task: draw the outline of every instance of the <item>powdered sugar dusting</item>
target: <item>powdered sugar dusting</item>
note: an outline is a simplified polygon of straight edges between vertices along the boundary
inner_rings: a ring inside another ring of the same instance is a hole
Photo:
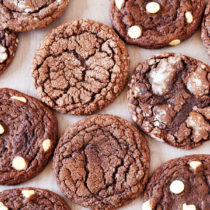
[[[191,73],[187,79],[186,85],[188,90],[193,94],[197,96],[201,96],[205,94],[208,94],[209,92],[210,85],[206,78],[207,71],[206,73],[206,71],[199,68],[196,71]]]
[[[172,113],[170,108],[168,104],[164,104],[166,105],[157,106],[153,108],[153,113],[154,117],[153,119],[154,121],[154,125],[159,127],[160,125],[163,126],[163,124],[168,124],[168,123],[171,119],[171,117],[169,113],[170,112]]]
[[[191,112],[189,117],[187,118],[186,122],[188,127],[191,127],[193,130],[193,137],[195,142],[199,142],[200,140],[205,139],[207,140],[208,137],[210,132],[210,126],[208,122],[206,122],[204,118],[201,114],[194,111],[192,112]]]
[[[180,56],[176,56],[178,57],[170,57],[167,59],[162,59],[157,67],[157,68],[152,69],[150,73],[150,84],[151,82],[153,92],[158,95],[162,95],[166,94],[169,90],[169,85],[171,82],[176,73],[176,68],[174,68],[174,65],[181,60]]]
[[[155,120],[159,121],[160,122],[165,121],[163,119],[165,118],[167,114],[166,110],[162,109],[158,109],[157,114],[155,114]]]

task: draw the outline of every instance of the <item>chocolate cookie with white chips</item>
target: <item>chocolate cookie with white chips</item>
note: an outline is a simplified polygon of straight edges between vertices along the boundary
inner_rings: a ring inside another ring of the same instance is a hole
[[[0,89],[0,161],[0,185],[15,185],[26,181],[38,175],[44,168],[47,164],[54,150],[57,140],[57,121],[51,110],[40,101],[34,98],[15,90],[3,88],[4,89]]]
[[[150,0],[112,0],[111,8],[110,11],[112,24],[114,28],[119,34],[128,44],[132,44],[137,45],[141,47],[148,48],[161,48],[167,46],[175,46],[179,44],[193,35],[198,28],[200,24],[205,6],[205,0],[159,0],[152,1]]]
[[[7,210],[11,209],[15,210],[19,209],[30,210],[71,210],[70,208],[63,198],[57,194],[48,190],[36,188],[32,188],[31,187],[27,188],[11,189],[0,192],[0,209],[3,210]]]
[[[16,51],[18,43],[18,40],[17,33],[14,32],[8,29],[0,29],[0,74],[4,72],[10,64],[12,61]]]
[[[142,210],[182,210],[210,210],[210,193],[209,195],[210,187],[210,155],[192,155],[190,156],[186,156],[168,161],[157,169],[152,175],[145,191],[144,196],[144,202],[142,208]]]

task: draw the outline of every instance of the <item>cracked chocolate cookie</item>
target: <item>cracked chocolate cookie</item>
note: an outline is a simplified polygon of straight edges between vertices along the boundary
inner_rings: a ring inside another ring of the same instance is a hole
[[[8,29],[0,29],[0,74],[4,72],[12,61],[15,54],[17,48],[18,42],[17,34],[14,32]]]
[[[210,1],[209,1],[206,8],[203,21],[202,26],[201,38],[202,38],[204,46],[206,47],[207,52],[209,55],[210,57]]]
[[[155,56],[138,65],[130,80],[129,85],[128,99],[129,101],[129,110],[133,119],[140,128],[146,133],[157,140],[162,141],[179,148],[187,149],[191,149],[200,145],[205,141],[210,139],[210,67],[198,60],[179,54],[168,53]]]
[[[51,110],[44,105],[38,100],[15,90],[9,89],[0,89],[0,165],[0,185],[15,185],[27,181],[40,173],[46,165],[54,149],[57,139],[57,121]]]
[[[20,210],[24,209],[25,210],[70,210],[70,208],[62,197],[55,193],[48,190],[36,188],[21,188],[17,189],[13,189],[7,190],[0,192],[0,209],[3,210],[15,210],[19,209]]]
[[[192,36],[199,26],[202,16],[205,5],[205,0],[178,0],[157,0],[153,1],[147,0],[112,0],[111,11],[110,9],[112,25],[119,34],[128,44],[132,44],[137,45],[141,47],[148,48],[161,48],[167,46],[174,46],[179,44],[183,41]]]
[[[81,115],[90,114],[103,108],[115,100],[125,86],[128,74],[129,66],[129,57],[125,45],[111,28],[103,24],[90,20],[81,19],[64,24],[54,29],[42,42],[35,55],[33,69],[33,75],[36,88],[43,102],[59,112],[77,115]]]
[[[62,15],[66,8],[69,2],[69,0],[35,0],[37,1],[29,0],[0,0],[0,18],[1,26],[5,28],[10,28],[11,30],[18,31],[30,31],[32,30],[46,27],[49,24]]]
[[[176,159],[171,160],[164,164],[155,171],[152,176],[147,186],[144,196],[144,203],[141,210],[153,210],[157,209],[172,210],[210,210],[210,193],[209,195],[210,187],[210,155],[192,155]]]
[[[148,179],[150,160],[149,148],[146,140],[136,127],[129,122],[119,117],[108,115],[93,115],[82,120],[67,128],[63,136],[62,136],[56,149],[53,161],[54,170],[57,182],[62,192],[72,201],[85,207],[93,209],[114,209],[124,205],[139,196],[143,190]]]

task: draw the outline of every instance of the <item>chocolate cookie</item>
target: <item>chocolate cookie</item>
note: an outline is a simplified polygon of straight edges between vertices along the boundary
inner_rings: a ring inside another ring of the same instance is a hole
[[[64,199],[57,194],[47,190],[35,188],[20,188],[18,189],[14,189],[6,190],[2,192],[0,192],[0,209],[3,210],[10,210],[8,209],[15,210],[20,209],[29,210],[70,210],[70,208],[67,204]]]
[[[3,73],[12,61],[17,48],[18,42],[17,34],[14,32],[10,30],[6,29],[0,29],[0,74]]]
[[[120,93],[124,87],[127,79],[129,67],[129,60],[127,51],[124,44],[112,29],[105,25],[94,21],[81,19],[61,25],[53,30],[42,42],[36,53],[34,60],[33,75],[35,82],[35,86],[41,98],[46,104],[59,112],[78,115],[90,114],[99,110],[100,110],[112,102]]]
[[[173,146],[185,149],[191,149],[202,144],[205,140],[210,140],[210,67],[198,60],[179,54],[169,53],[171,54],[163,54],[155,56],[138,65],[130,80],[128,93],[129,107],[133,119],[143,131],[155,139],[166,142]]]
[[[130,44],[134,44],[146,48],[161,48],[165,46],[174,46],[180,44],[180,42],[185,40],[191,36],[197,29],[201,21],[202,16],[205,5],[205,0],[160,0],[151,1],[149,0],[112,0],[111,11],[111,18],[112,24],[115,29],[126,42]]]
[[[138,129],[129,122],[119,117],[108,115],[93,115],[82,120],[67,128],[64,134],[61,138],[55,152],[53,163],[55,175],[59,186],[62,192],[70,199],[74,202],[88,208],[95,209],[113,209],[125,205],[138,196],[143,191],[148,178],[150,161],[149,150],[147,142],[141,133],[139,133]]]
[[[206,48],[209,55],[210,55],[210,1],[209,1],[206,8],[203,21],[202,26],[202,30],[201,37],[203,41],[203,43]]]
[[[152,176],[147,186],[144,196],[144,203],[141,210],[152,210],[156,209],[173,210],[209,210],[210,208],[210,155],[193,155],[191,156],[187,156],[180,158],[171,160],[164,164],[155,171]]]
[[[55,146],[57,138],[57,121],[52,112],[38,100],[32,97],[11,89],[0,89],[0,165],[0,184],[5,185],[13,185],[21,183],[32,178],[42,171],[48,162],[49,158],[50,158]]]
[[[29,0],[18,0],[20,1],[14,0],[16,1],[8,0],[3,0],[5,1],[0,1],[0,19],[1,25],[5,28],[10,28],[11,30],[18,31],[28,31],[45,27],[63,14],[69,2],[69,0],[35,0],[37,1]]]

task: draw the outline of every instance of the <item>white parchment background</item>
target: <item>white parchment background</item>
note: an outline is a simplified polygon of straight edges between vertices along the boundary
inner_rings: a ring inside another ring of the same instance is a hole
[[[19,46],[13,62],[7,70],[0,77],[0,88],[4,87],[13,88],[38,98],[38,96],[34,87],[31,74],[31,67],[34,53],[43,37],[55,27],[65,22],[79,18],[86,18],[95,20],[111,26],[109,15],[110,0],[70,0],[70,3],[64,15],[49,26],[47,28],[30,32],[20,33],[19,36]],[[156,54],[163,52],[171,52],[182,53],[200,60],[210,65],[210,60],[202,44],[200,37],[200,29],[195,35],[180,45],[172,48],[166,48],[159,50],[148,50],[132,46],[127,46],[130,54],[131,60],[130,73],[134,70],[135,66],[140,62]],[[210,154],[210,141],[197,148],[190,151],[184,151],[167,145],[148,138],[151,152],[151,172],[167,160],[178,157],[190,154]],[[56,184],[52,169],[52,160],[42,173],[33,179],[25,183],[14,187],[34,187],[45,188],[61,194],[59,189]],[[127,87],[120,96],[110,105],[101,111],[100,113],[106,113],[120,116],[130,121],[132,121],[128,112],[126,96]],[[80,117],[60,114],[56,113],[59,123],[59,133],[61,135],[66,127],[83,118],[84,117]],[[142,202],[140,197],[128,205],[120,209],[127,210],[140,210]],[[73,210],[86,209],[67,201]],[[0,191],[11,188],[13,187],[0,186]]]

